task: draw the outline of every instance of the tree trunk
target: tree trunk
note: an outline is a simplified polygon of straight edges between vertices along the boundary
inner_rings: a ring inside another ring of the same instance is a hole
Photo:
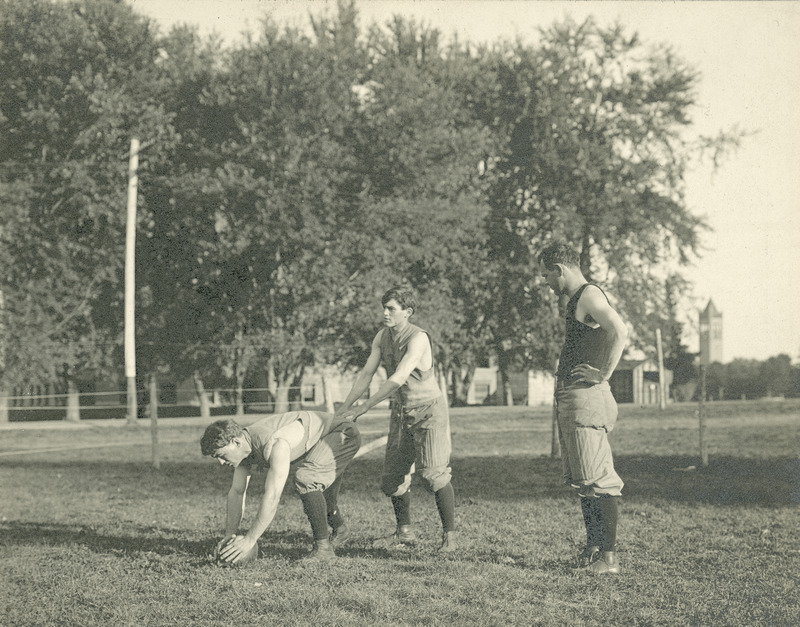
[[[557,405],[554,397],[553,403],[552,414],[551,448],[551,458],[561,458],[561,450],[557,414]]]
[[[281,413],[289,411],[289,390],[288,381],[283,384],[279,384],[276,391],[274,413]]]
[[[235,393],[236,416],[244,416],[243,388],[243,384],[237,380],[237,385]]]
[[[195,372],[193,375],[193,380],[195,387],[196,393],[198,397],[201,417],[206,419],[210,418],[210,408],[208,398],[205,390],[204,385],[199,373]]]
[[[67,382],[67,398],[66,419],[69,421],[78,422],[80,419],[80,397],[76,386],[73,380],[69,379]]]
[[[462,406],[466,405],[466,395],[464,391],[463,380],[459,371],[455,369],[450,373],[451,378],[450,385],[453,406]]]
[[[592,281],[591,262],[591,237],[588,231],[583,235],[580,254],[580,267],[583,274],[588,281]]]
[[[508,357],[507,352],[502,345],[502,342],[498,347],[498,368],[501,379],[501,387],[500,391],[503,406],[514,406],[513,391],[510,379]]]
[[[329,413],[335,413],[335,404],[333,396],[333,391],[329,380],[323,375],[321,379],[322,380],[323,392],[325,407],[325,411]]]
[[[0,388],[0,423],[5,423],[9,422],[9,416],[8,399],[4,388]]]
[[[150,411],[151,451],[152,455],[152,462],[155,469],[160,469],[160,463],[159,437],[158,430],[158,405],[159,397],[157,377],[154,372],[150,378],[150,401],[149,405]]]
[[[556,458],[561,458],[561,449],[557,413],[557,404],[556,399],[557,385],[557,381],[554,381],[553,395],[552,418],[551,443],[551,457]],[[559,363],[559,359],[557,358],[552,372],[557,372]]]
[[[299,411],[302,407],[302,393],[303,371],[303,367],[300,367],[293,377],[289,392],[289,405],[291,411]]]
[[[463,401],[463,405],[467,405],[469,392],[471,386],[474,378],[476,367],[472,363],[466,367],[466,373],[460,378],[461,390],[461,398]]]
[[[503,390],[505,402],[504,404],[507,406],[514,406],[513,390],[507,372],[504,372],[502,375]]]

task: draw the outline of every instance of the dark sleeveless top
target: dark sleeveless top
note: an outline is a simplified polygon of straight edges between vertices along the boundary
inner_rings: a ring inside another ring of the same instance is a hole
[[[605,347],[605,332],[601,327],[593,328],[577,320],[575,315],[578,302],[583,292],[588,286],[593,284],[588,283],[581,286],[568,302],[565,315],[566,320],[565,341],[560,356],[556,375],[558,379],[568,383],[574,382],[570,375],[573,368],[583,363],[587,363],[596,368],[601,367],[604,357]]]
[[[434,374],[433,364],[428,370],[422,371],[416,368],[412,371],[404,384],[398,389],[397,396],[400,403],[407,407],[411,407],[429,402],[438,398],[442,395]],[[425,333],[430,343],[430,337],[426,331],[412,324],[409,324],[393,338],[389,329],[383,329],[380,342],[381,360],[389,377],[395,372],[400,362],[407,351],[409,341],[418,332]]]

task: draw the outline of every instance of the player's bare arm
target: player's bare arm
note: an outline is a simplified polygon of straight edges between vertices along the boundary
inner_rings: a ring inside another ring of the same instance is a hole
[[[250,476],[250,469],[239,465],[234,471],[232,483],[227,496],[225,536],[223,542],[235,534],[239,527],[244,513],[246,497],[246,492],[249,484]]]
[[[580,381],[592,383],[598,383],[608,380],[613,373],[622,355],[627,339],[627,328],[618,313],[611,306],[603,293],[599,289],[589,286],[581,296],[576,309],[576,317],[582,321],[595,321],[588,326],[598,326],[606,332],[606,339],[605,362],[596,368],[588,364],[581,364],[573,369],[572,375]]]
[[[361,415],[396,392],[406,381],[415,368],[425,369],[425,362],[431,363],[430,350],[430,343],[426,334],[417,332],[409,341],[407,350],[397,367],[396,371],[383,383],[376,393],[364,403],[355,408],[349,410],[348,414],[352,416],[354,420]]]
[[[274,518],[290,469],[292,448],[302,441],[304,430],[302,425],[298,420],[283,428],[277,434],[268,458],[269,464],[265,480],[265,490],[255,520],[246,534],[242,536],[234,536],[220,549],[220,556],[224,561],[235,563],[249,552],[255,545],[258,539],[266,530]]]
[[[359,374],[343,404],[335,414],[337,418],[347,418],[352,417],[350,410],[354,402],[363,396],[370,384],[375,373],[380,365],[381,357],[380,340],[383,330],[378,332],[373,340],[371,348],[371,352],[366,364]]]

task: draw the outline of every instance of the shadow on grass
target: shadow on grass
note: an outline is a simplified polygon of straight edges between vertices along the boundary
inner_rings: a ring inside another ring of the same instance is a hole
[[[154,537],[154,533],[164,533],[164,531],[151,527],[137,528],[132,535],[109,534],[85,525],[72,525],[56,523],[40,523],[16,521],[7,521],[0,524],[1,538],[0,547],[35,545],[35,546],[84,547],[95,553],[115,555],[130,558],[150,554],[166,557],[170,556],[190,559],[194,565],[213,565],[209,558],[215,540],[189,540],[182,538]],[[289,561],[296,561],[307,555],[311,547],[308,532],[280,533],[279,543],[260,543],[262,557],[267,554],[271,557],[284,558]],[[177,531],[169,530],[171,534]]]
[[[108,534],[86,525],[72,525],[60,523],[41,523],[14,521],[7,521],[0,524],[3,545],[19,545],[82,546],[96,553],[106,553],[130,556],[145,553],[154,553],[162,556],[173,555],[187,555],[202,558],[209,550],[211,543],[180,538],[158,537],[153,533],[165,533],[153,527],[139,528],[133,536]]]
[[[683,457],[677,456],[655,457],[632,456],[616,458],[615,464],[618,472],[626,483],[623,493],[627,498],[656,498],[690,503],[694,502],[727,505],[783,506],[800,504],[800,460],[796,458],[757,459],[726,456],[712,457],[707,467],[703,468],[696,457]]]

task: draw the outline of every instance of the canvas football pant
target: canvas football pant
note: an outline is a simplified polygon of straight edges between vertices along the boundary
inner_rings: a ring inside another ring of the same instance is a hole
[[[356,424],[350,421],[344,421],[337,425],[304,455],[296,461],[295,486],[298,493],[302,494],[313,491],[324,491],[329,488],[344,471],[354,457],[361,445],[361,436]]]
[[[393,403],[381,482],[381,488],[386,496],[395,497],[405,494],[410,487],[412,474],[416,474],[423,479],[425,486],[434,493],[449,484],[451,479],[450,457],[451,449],[449,418],[445,403],[441,400],[436,400],[410,408]]]
[[[337,425],[299,460],[295,473],[295,487],[301,498],[304,510],[310,522],[315,541],[328,539],[328,525],[336,529],[343,521],[337,502],[341,476],[360,448],[361,438],[359,430],[354,422],[344,421]]]
[[[620,496],[624,484],[614,469],[613,458],[607,435],[613,428],[616,422],[618,409],[607,381],[590,387],[575,385],[557,387],[556,395],[559,436],[562,452],[564,482],[577,489],[580,496],[593,497],[602,496]]]

